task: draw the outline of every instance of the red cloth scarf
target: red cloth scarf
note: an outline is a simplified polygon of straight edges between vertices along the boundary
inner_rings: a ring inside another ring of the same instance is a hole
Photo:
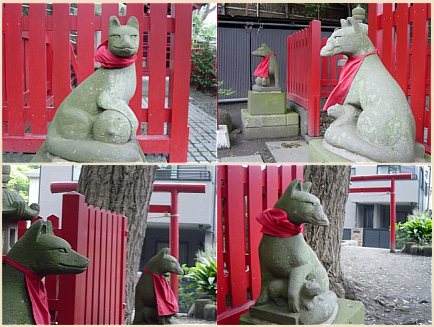
[[[275,54],[272,52],[271,54],[263,58],[261,62],[259,63],[254,72],[254,76],[257,77],[266,78],[264,77],[269,77],[269,64],[271,56]]]
[[[143,271],[146,274],[152,276],[153,280],[155,294],[156,298],[158,313],[159,316],[163,316],[172,315],[179,312],[178,303],[175,295],[171,289],[164,275],[157,274],[150,271],[145,267]]]
[[[6,263],[10,265],[14,268],[24,273],[26,282],[27,289],[30,299],[33,313],[33,317],[37,325],[50,325],[51,319],[48,307],[48,298],[45,286],[42,280],[42,276],[35,273],[20,264],[5,256],[3,256],[3,263]]]
[[[340,73],[338,84],[336,86],[330,94],[324,106],[324,111],[328,110],[329,107],[333,105],[338,104],[342,105],[350,89],[352,83],[362,63],[364,58],[370,55],[374,54],[378,54],[378,49],[377,49],[369,53],[354,57],[349,58]]]
[[[136,61],[137,55],[134,55],[130,57],[125,57],[127,58],[117,56],[108,50],[108,41],[106,40],[98,46],[97,50],[94,55],[94,60],[100,63],[102,67],[109,68],[109,69],[114,68],[121,68],[129,66]]]
[[[283,238],[294,236],[298,234],[303,232],[303,228],[304,224],[296,225],[298,224],[291,223],[288,219],[287,213],[283,210],[276,208],[271,208],[266,210],[259,214],[256,218],[259,223],[263,226],[261,232],[266,235]]]

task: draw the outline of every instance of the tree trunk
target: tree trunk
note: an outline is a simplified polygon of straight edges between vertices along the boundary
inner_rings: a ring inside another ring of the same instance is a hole
[[[316,253],[327,271],[330,281],[330,289],[335,292],[338,297],[345,298],[354,299],[355,295],[353,285],[344,275],[342,271],[340,262],[341,244],[345,215],[345,206],[347,201],[350,179],[350,166],[310,165],[304,167],[304,180],[312,182],[312,186],[311,193],[315,195],[319,198],[330,223],[328,226],[313,226],[309,224],[305,224],[305,237],[307,242]]]
[[[127,324],[132,323],[131,315],[134,308],[134,299],[136,275],[140,269],[139,264],[146,228],[149,203],[151,197],[153,184],[157,165],[124,166],[92,165],[93,166],[82,166],[79,182],[78,192],[85,195],[86,201],[89,204],[125,215],[128,219],[127,257],[126,286],[126,299],[125,320]]]

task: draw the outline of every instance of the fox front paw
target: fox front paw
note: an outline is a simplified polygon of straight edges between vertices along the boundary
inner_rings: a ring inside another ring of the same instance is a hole
[[[333,118],[337,119],[343,115],[344,113],[344,108],[342,105],[336,104],[328,108],[327,112],[328,116],[332,117]]]
[[[299,297],[300,296],[289,293],[288,296],[288,308],[290,312],[292,312],[296,313],[300,312],[300,304]]]

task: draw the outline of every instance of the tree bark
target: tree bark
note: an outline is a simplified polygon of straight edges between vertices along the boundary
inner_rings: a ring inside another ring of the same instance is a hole
[[[139,270],[140,256],[142,249],[146,229],[148,209],[155,177],[156,165],[125,166],[119,165],[115,166],[103,165],[82,166],[79,182],[78,192],[85,195],[86,201],[89,204],[125,215],[128,219],[127,257],[126,286],[126,299],[125,320],[127,324],[132,324],[132,312],[134,308],[134,299],[136,275]]]
[[[330,223],[328,226],[313,226],[309,224],[305,225],[304,234],[307,242],[315,252],[327,271],[330,281],[330,289],[335,292],[338,297],[353,299],[355,298],[355,292],[352,284],[344,275],[341,269],[340,258],[342,234],[344,225],[345,213],[345,207],[347,200],[350,181],[350,166],[310,165],[306,165],[304,169],[304,180],[312,182],[312,186],[311,193],[315,195],[319,198]]]

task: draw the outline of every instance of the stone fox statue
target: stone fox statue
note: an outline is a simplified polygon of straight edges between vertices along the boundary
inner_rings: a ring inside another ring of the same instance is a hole
[[[138,127],[138,120],[128,104],[136,89],[136,69],[134,64],[139,44],[139,25],[136,17],[130,17],[126,25],[121,25],[117,17],[111,16],[109,22],[109,31],[108,42],[100,45],[105,52],[97,58],[98,50],[95,59],[103,65],[78,86],[60,105],[49,127],[46,144],[47,151],[51,154],[67,160],[79,162],[127,162],[142,161],[142,154],[135,139],[135,134]]]
[[[415,158],[415,121],[405,95],[398,84],[383,65],[372,43],[366,33],[366,29],[351,17],[346,20],[341,20],[342,28],[334,32],[327,41],[326,45],[321,50],[321,56],[329,56],[341,54],[348,56],[348,61],[344,67],[337,86],[331,94],[324,107],[328,114],[336,119],[325,132],[325,142],[333,146],[362,156],[372,161],[385,162],[412,162]]]
[[[87,258],[72,250],[70,244],[63,239],[54,235],[50,221],[37,220],[16,243],[3,259],[3,278],[2,282],[3,324],[50,324],[50,318],[45,289],[41,280],[45,275],[58,274],[78,274],[83,272],[87,269],[89,262]]]
[[[182,275],[184,272],[175,257],[169,255],[169,248],[163,248],[158,254],[151,258],[145,266],[142,274],[136,286],[135,303],[135,315],[133,324],[171,324],[170,318],[178,311],[178,304],[176,298],[170,288],[164,276],[167,272]]]
[[[252,52],[252,55],[255,56],[262,57],[263,59],[256,69],[254,75],[256,78],[256,85],[264,87],[279,87],[279,75],[278,64],[277,59],[273,51],[266,44],[262,44],[259,48]]]
[[[318,324],[326,321],[337,313],[337,299],[335,294],[329,290],[329,281],[327,273],[314,252],[305,241],[301,233],[303,229],[303,223],[324,226],[329,224],[328,220],[317,197],[309,193],[311,183],[305,182],[302,187],[300,180],[294,180],[274,206],[274,208],[264,211],[257,219],[263,226],[262,232],[263,236],[260,243],[259,252],[261,271],[261,293],[256,302],[256,306],[268,303],[284,308],[291,312],[296,313],[300,312],[300,322],[304,324]]]

